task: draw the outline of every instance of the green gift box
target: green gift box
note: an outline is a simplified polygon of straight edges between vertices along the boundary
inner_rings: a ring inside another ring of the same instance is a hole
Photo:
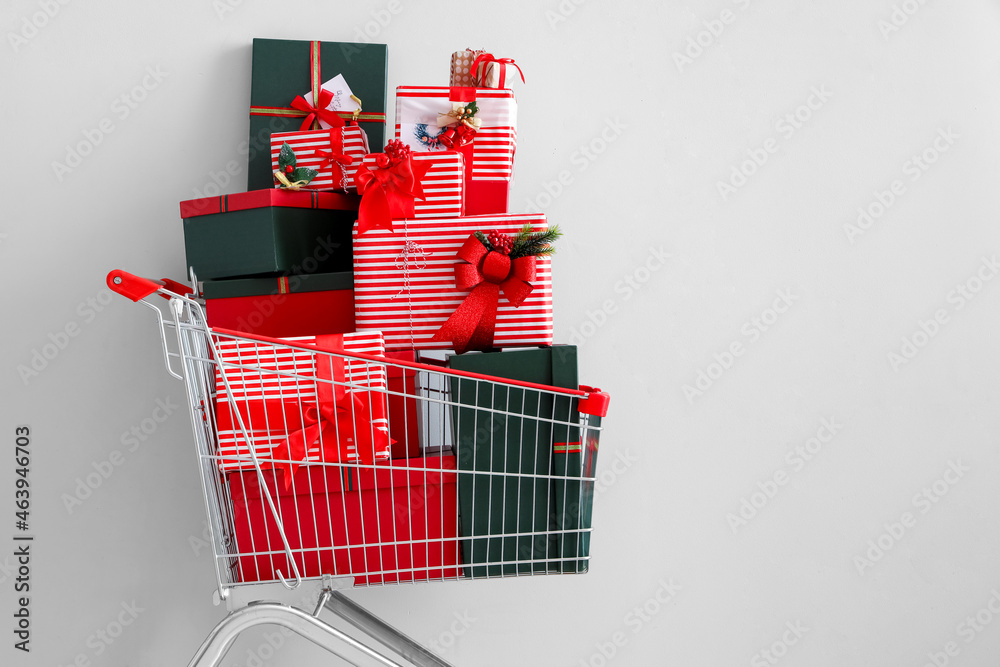
[[[275,274],[291,275],[353,271],[351,230],[357,215],[357,198],[333,193],[298,192],[271,189],[181,202],[187,265],[193,267],[199,280]]]
[[[252,55],[248,173],[248,190],[272,187],[273,183],[270,138],[271,132],[289,132],[301,129],[321,129],[320,118],[310,110],[310,104],[295,99],[312,92],[312,101],[321,100],[321,84],[341,74],[352,93],[361,101],[362,109],[356,120],[368,136],[369,146],[378,151],[385,145],[385,132],[387,92],[387,46],[379,44],[263,39],[253,39]],[[346,121],[353,118],[351,112],[333,112]]]
[[[594,483],[564,478],[584,476],[582,448],[567,445],[580,442],[578,399],[534,389],[509,386],[467,378],[453,377],[450,386],[452,402],[458,404],[452,416],[459,472],[458,486],[463,558],[467,578],[548,571],[586,571],[586,561],[575,560],[589,554],[589,525]],[[545,348],[449,356],[448,364],[452,369],[551,386],[578,389],[576,346],[559,345]],[[566,448],[578,450],[567,455]]]

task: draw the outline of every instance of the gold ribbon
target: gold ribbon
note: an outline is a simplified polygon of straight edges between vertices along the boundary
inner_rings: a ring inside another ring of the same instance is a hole
[[[452,110],[446,113],[440,113],[437,122],[437,127],[445,127],[458,124],[460,123],[472,129],[477,130],[481,127],[482,121],[477,117],[467,117],[466,108],[469,103],[463,102],[452,102]]]
[[[289,181],[285,174],[279,170],[273,171],[274,178],[280,182],[282,187],[293,191],[297,191],[310,182],[303,180],[293,182]]]

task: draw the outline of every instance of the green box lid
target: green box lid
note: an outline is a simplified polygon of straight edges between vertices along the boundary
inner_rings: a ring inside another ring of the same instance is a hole
[[[225,279],[204,281],[203,286],[204,298],[209,299],[267,295],[274,294],[286,294],[353,289],[353,271],[283,276]]]

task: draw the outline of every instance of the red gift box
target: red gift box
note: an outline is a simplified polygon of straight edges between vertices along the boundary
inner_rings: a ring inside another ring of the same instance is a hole
[[[444,152],[417,152],[410,154],[416,171],[421,174],[418,187],[422,190],[424,197],[413,200],[413,218],[442,217],[457,217],[463,215],[465,205],[464,156],[455,150]],[[378,153],[366,155],[360,163],[365,167],[374,170],[377,166]],[[395,212],[392,217],[404,217]]]
[[[512,90],[465,87],[427,87],[401,86],[397,88],[395,137],[416,151],[439,151],[448,148],[440,143],[437,135],[448,132],[449,127],[439,127],[439,119],[453,110],[453,102],[475,102],[479,108],[476,118],[480,124],[469,142],[457,149],[465,155],[466,196],[465,211],[467,215],[499,214],[508,212],[509,185],[513,174],[513,165],[516,143],[517,108]]]
[[[349,192],[355,189],[353,175],[364,156],[370,153],[366,133],[356,124],[324,130],[313,130],[271,133],[270,140],[272,171],[278,169],[279,156],[283,143],[288,143],[295,155],[297,167],[313,169],[318,172],[317,176],[301,188],[311,190],[333,190]]]
[[[356,325],[361,330],[381,330],[388,349],[456,349],[450,341],[435,340],[435,335],[470,295],[470,290],[459,290],[456,281],[456,265],[465,264],[458,254],[475,231],[496,231],[513,236],[527,224],[536,232],[548,228],[543,213],[438,219],[394,220],[395,231],[375,229],[359,235],[355,224],[353,239]],[[517,307],[502,294],[497,302],[493,346],[500,347],[551,345],[553,334],[552,311],[551,262],[549,256],[536,257],[534,280],[530,280],[531,290]]]
[[[313,274],[258,278],[233,279],[203,282],[206,320],[210,327],[221,328],[271,337],[284,337],[355,332],[353,278],[350,272],[343,273]]]
[[[286,486],[282,471],[264,470],[264,478],[279,513],[285,533],[302,577],[354,575],[356,585],[458,577],[459,571],[458,520],[455,463],[454,455],[402,460],[372,468],[349,466],[314,466],[301,468]],[[237,553],[236,578],[243,582],[276,580],[278,571],[288,579],[294,576],[277,527],[254,471],[228,473],[227,478],[233,505],[233,520]]]
[[[254,468],[250,447],[251,443],[263,467],[293,470],[301,463],[322,462],[369,462],[390,457],[386,393],[386,369],[384,365],[291,347],[279,347],[250,340],[223,339],[216,344],[217,356],[229,385],[228,392],[218,364],[216,370],[216,418],[219,437],[219,465],[222,470],[249,470]],[[288,342],[325,351],[382,355],[385,348],[381,333],[367,332],[284,339]],[[251,436],[249,444],[240,429],[237,413]]]
[[[393,441],[391,448],[392,459],[414,458],[420,455],[419,431],[416,377],[417,371],[413,369],[399,366],[387,365],[389,433]],[[387,359],[411,362],[416,362],[415,350],[386,351],[385,355]]]

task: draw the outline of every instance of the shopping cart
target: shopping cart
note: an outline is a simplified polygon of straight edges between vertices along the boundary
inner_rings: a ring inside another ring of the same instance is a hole
[[[594,388],[565,389],[480,375],[385,355],[378,332],[281,340],[207,327],[203,307],[187,287],[171,280],[154,281],[113,270],[107,278],[109,288],[156,312],[166,370],[185,383],[214,557],[218,601],[226,601],[231,611],[200,648],[190,665],[218,665],[241,630],[264,623],[282,625],[349,661],[363,659],[386,665],[401,664],[317,618],[326,607],[415,665],[444,666],[448,664],[346,598],[340,591],[356,586],[586,572],[588,568],[597,447],[609,396]],[[277,582],[284,589],[315,590],[315,595],[299,606],[260,602]]]

